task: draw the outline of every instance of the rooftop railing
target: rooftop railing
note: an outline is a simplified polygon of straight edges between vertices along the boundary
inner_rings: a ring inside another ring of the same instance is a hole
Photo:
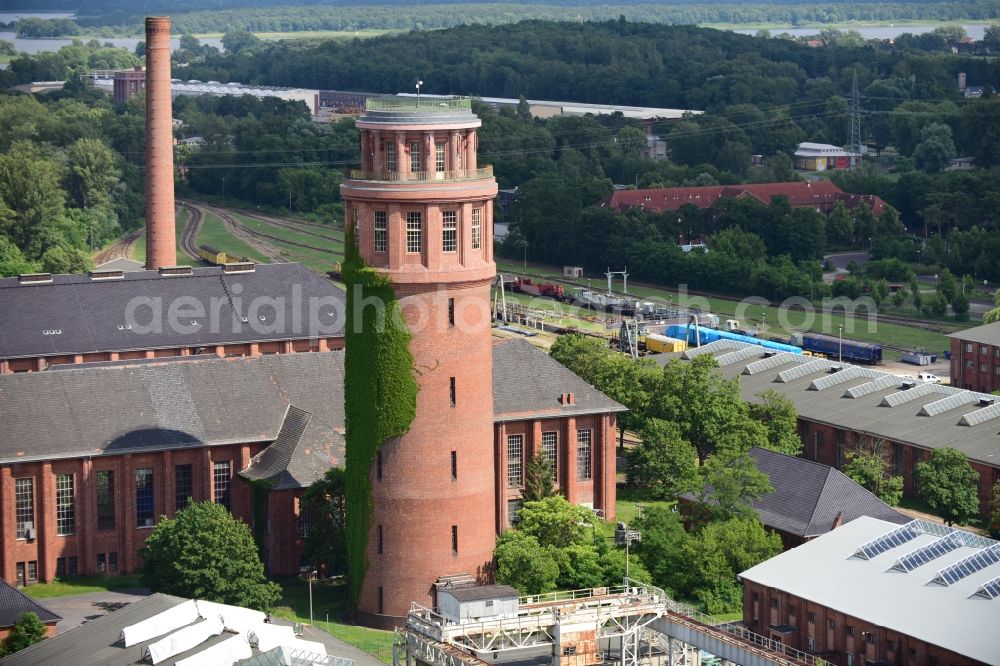
[[[455,97],[447,98],[435,97],[429,98],[399,97],[379,97],[375,98],[368,98],[364,104],[367,111],[401,111],[410,110],[427,111],[443,109],[457,110],[466,109],[471,109],[471,99],[467,97]]]
[[[409,172],[387,171],[368,171],[357,169],[351,169],[349,173],[351,179],[385,182],[436,182],[470,180],[493,178],[493,168],[491,164],[483,167],[475,169],[444,171],[429,171]]]

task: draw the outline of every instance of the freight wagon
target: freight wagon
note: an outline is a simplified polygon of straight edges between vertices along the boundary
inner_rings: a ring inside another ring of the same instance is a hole
[[[666,336],[680,339],[686,342],[688,346],[695,346],[700,343],[702,345],[724,339],[737,341],[759,346],[777,351],[798,354],[803,354],[803,349],[793,344],[786,344],[721,330],[698,328],[691,326],[674,325],[666,327]]]
[[[565,290],[563,286],[549,283],[534,283],[531,279],[517,277],[513,283],[513,290],[517,292],[532,295],[549,297],[561,301],[565,301]]]
[[[252,260],[247,258],[228,254],[224,251],[212,247],[207,245],[201,245],[198,249],[198,254],[200,258],[209,263],[217,265],[223,265],[229,263],[237,263],[252,262]]]

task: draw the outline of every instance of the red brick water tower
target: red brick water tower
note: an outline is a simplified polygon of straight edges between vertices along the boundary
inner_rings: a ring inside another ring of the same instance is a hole
[[[348,224],[354,225],[360,253],[366,263],[390,277],[412,336],[411,349],[419,388],[416,417],[404,437],[384,443],[371,473],[374,512],[367,550],[369,566],[357,608],[366,624],[387,625],[407,614],[412,601],[431,608],[435,602],[433,583],[441,576],[466,573],[483,578],[495,544],[494,477],[490,289],[495,273],[492,248],[492,201],[498,190],[490,168],[476,165],[478,117],[472,113],[469,99],[376,98],[367,100],[366,111],[359,119],[362,164],[341,186]]]

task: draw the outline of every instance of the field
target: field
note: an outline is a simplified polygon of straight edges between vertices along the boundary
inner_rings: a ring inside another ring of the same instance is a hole
[[[247,244],[234,236],[226,227],[224,222],[218,216],[206,211],[196,240],[198,245],[208,245],[235,255],[247,257],[259,263],[269,263],[266,257],[255,250]]]

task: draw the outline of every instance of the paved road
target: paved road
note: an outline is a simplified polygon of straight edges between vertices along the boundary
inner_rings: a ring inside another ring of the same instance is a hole
[[[869,253],[864,251],[859,252],[854,251],[824,255],[824,262],[829,261],[836,269],[836,271],[822,275],[825,283],[832,283],[838,275],[846,274],[848,264],[853,261],[860,265],[864,265],[871,258]]]
[[[144,589],[98,592],[39,600],[41,604],[63,618],[57,624],[57,633],[61,633],[120,608],[148,595],[148,590]]]

